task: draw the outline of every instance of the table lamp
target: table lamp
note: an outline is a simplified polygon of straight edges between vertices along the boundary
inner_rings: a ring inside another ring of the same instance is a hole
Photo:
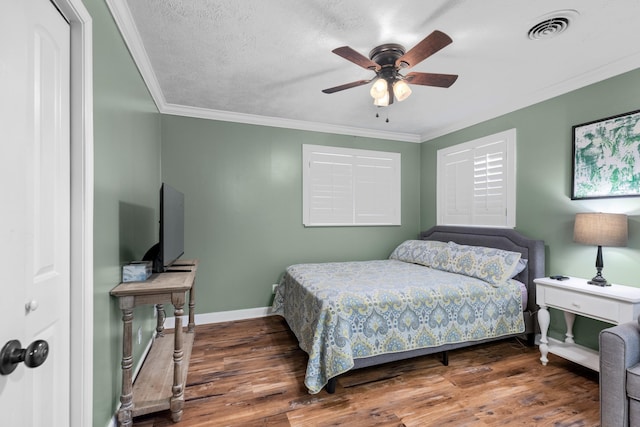
[[[600,286],[608,286],[610,285],[602,275],[603,263],[602,246],[619,247],[626,246],[628,233],[627,216],[623,214],[597,213],[579,213],[575,215],[574,234],[574,241],[581,244],[598,246],[596,261],[595,265],[598,273],[587,283]]]

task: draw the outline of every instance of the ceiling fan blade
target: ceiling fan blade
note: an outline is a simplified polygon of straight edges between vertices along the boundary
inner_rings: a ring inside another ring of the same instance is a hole
[[[355,64],[367,69],[379,70],[381,68],[380,65],[356,51],[348,46],[344,46],[332,50],[332,52]]]
[[[359,86],[369,83],[372,80],[361,80],[353,82],[334,87],[322,90],[323,93],[325,93],[329,94]]]
[[[411,68],[443,48],[452,43],[452,39],[447,35],[441,31],[435,30],[428,36],[407,52],[402,56],[396,60],[396,67],[407,68]]]
[[[424,73],[416,72],[410,72],[405,77],[406,82],[410,84],[420,85],[441,87],[446,88],[450,87],[457,79],[459,75],[443,74]]]

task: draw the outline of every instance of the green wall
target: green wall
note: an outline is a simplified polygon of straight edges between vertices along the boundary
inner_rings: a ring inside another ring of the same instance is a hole
[[[185,257],[199,258],[197,314],[269,306],[271,302],[271,284],[277,283],[287,265],[300,262],[386,258],[395,246],[403,240],[416,237],[419,231],[420,144],[336,135],[163,115],[162,120],[162,178],[185,193],[186,217]],[[329,227],[305,228],[302,224],[302,143],[400,152],[402,160],[402,225],[389,227]]]
[[[122,322],[117,300],[109,295],[109,291],[120,282],[122,264],[134,259],[140,259],[148,247],[157,240],[158,200],[161,177],[160,162],[160,116],[103,0],[83,0],[93,20],[94,125],[94,351],[93,425],[102,427],[107,425],[118,405],[121,386]],[[134,335],[140,327],[145,332],[142,345],[134,344],[134,354],[138,360],[151,336],[154,318],[150,307],[142,307],[134,311]]]
[[[571,200],[572,126],[610,116],[640,109],[640,69],[630,72],[444,136],[423,143],[421,154],[421,227],[427,228],[436,222],[436,154],[439,149],[513,128],[517,128],[517,208],[516,229],[525,234],[545,241],[547,274],[561,274],[589,278],[595,275],[596,247],[579,245],[572,241],[574,215],[579,212],[606,212],[625,213],[629,215],[629,242],[626,248],[603,248],[604,265],[603,274],[610,282],[640,287],[640,199],[632,198],[585,200]],[[575,325],[576,341],[597,349],[597,333],[605,324],[578,317]],[[564,318],[556,311],[552,316],[551,335],[559,339],[564,333]]]
[[[575,212],[610,211],[629,213],[629,247],[604,249],[605,277],[617,283],[638,286],[640,229],[639,219],[640,199],[622,199],[570,201],[572,125],[640,108],[640,69],[433,140],[422,144],[415,144],[160,115],[151,98],[103,0],[83,0],[93,19],[94,85],[95,214],[94,223],[94,426],[107,426],[117,407],[120,392],[121,312],[109,292],[120,280],[120,265],[139,257],[157,240],[158,190],[163,179],[186,193],[186,257],[201,258],[197,312],[204,313],[269,306],[271,299],[271,284],[277,282],[286,265],[297,262],[379,258],[387,255],[397,243],[435,224],[435,193],[436,149],[515,127],[518,133],[518,174],[517,229],[528,235],[546,240],[547,272],[587,277],[594,275],[595,248],[572,243],[572,222]],[[355,227],[303,228],[301,221],[301,145],[305,143],[402,152],[402,227]],[[139,357],[155,326],[150,306],[135,311],[134,333],[141,327],[145,336],[142,345],[135,345],[134,354]],[[593,347],[600,324],[579,318],[576,322],[576,340]],[[564,321],[552,312],[552,335],[560,336]]]

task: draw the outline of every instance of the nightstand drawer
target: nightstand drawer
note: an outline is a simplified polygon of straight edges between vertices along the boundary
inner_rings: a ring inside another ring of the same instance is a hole
[[[618,302],[591,295],[578,293],[568,290],[549,287],[545,287],[545,300],[550,307],[558,308],[578,314],[585,314],[591,317],[598,318],[604,321],[617,324],[619,320],[619,304]]]

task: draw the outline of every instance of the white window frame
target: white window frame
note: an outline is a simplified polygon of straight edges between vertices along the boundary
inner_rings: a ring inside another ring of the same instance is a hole
[[[470,141],[443,149],[437,150],[437,225],[463,225],[514,228],[516,224],[516,128]]]
[[[401,154],[399,153],[303,144],[303,223],[306,227],[329,226],[378,226],[401,225]]]

